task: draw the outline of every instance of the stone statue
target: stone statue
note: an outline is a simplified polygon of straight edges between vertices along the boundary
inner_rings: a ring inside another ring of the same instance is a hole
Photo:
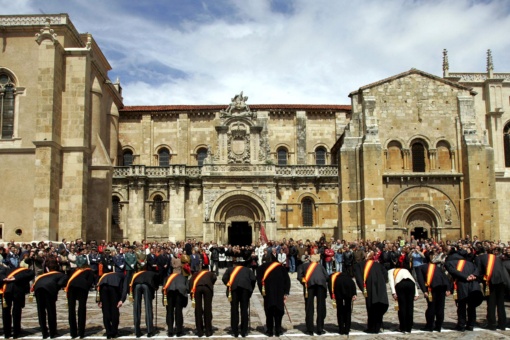
[[[205,207],[204,211],[205,215],[205,221],[209,221],[209,213],[210,215],[209,206],[209,201],[206,201],[205,203]]]
[[[395,201],[393,205],[393,220],[394,222],[398,221],[398,212],[399,208],[398,207],[398,203]]]
[[[444,209],[445,215],[445,221],[447,222],[451,222],[451,210],[450,203],[449,201],[445,201],[445,205]]]
[[[274,199],[271,199],[271,219],[274,220],[275,220],[275,203]]]

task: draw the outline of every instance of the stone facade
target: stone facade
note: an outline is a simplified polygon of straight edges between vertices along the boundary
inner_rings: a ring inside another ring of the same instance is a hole
[[[252,105],[242,92],[223,105],[123,106],[120,84],[112,84],[107,76],[110,66],[90,34],[78,34],[67,15],[0,16],[3,37],[0,67],[0,92],[4,99],[14,94],[12,105],[5,100],[0,143],[0,239],[21,241],[68,238],[119,240],[180,240],[191,238],[224,243],[257,242],[263,225],[269,238],[317,239],[323,234],[351,240],[358,238],[435,237],[452,239],[472,234],[484,239],[510,239],[510,212],[508,208],[510,187],[510,74],[493,72],[492,54],[487,55],[487,73],[450,73],[446,51],[443,60],[443,78],[414,69],[362,87],[350,94],[351,105]]]

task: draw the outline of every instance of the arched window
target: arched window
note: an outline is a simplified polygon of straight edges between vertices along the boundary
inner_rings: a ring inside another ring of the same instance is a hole
[[[302,214],[303,226],[313,226],[313,217],[314,203],[312,199],[310,198],[304,198],[302,201]]]
[[[207,157],[207,149],[205,148],[200,148],[197,152],[197,160],[198,166],[203,166],[204,159]]]
[[[120,200],[117,196],[113,196],[112,199],[112,225],[119,226],[120,224]]]
[[[170,153],[168,149],[166,148],[161,148],[158,152],[158,156],[159,166],[164,167],[166,167],[170,165]]]
[[[510,123],[509,123],[505,126],[504,131],[504,147],[505,163],[505,167],[510,167]]]
[[[163,222],[163,201],[161,196],[159,195],[154,196],[153,205],[154,216],[153,221],[154,224],[162,224]]]
[[[285,148],[282,147],[277,150],[277,155],[278,165],[285,166],[287,165],[288,159],[288,153],[286,148]]]
[[[326,149],[323,147],[318,147],[315,152],[316,164],[317,165],[326,165]]]
[[[14,101],[16,92],[16,88],[14,83],[12,77],[5,73],[0,73],[0,129],[1,139],[12,139],[14,131]]]
[[[412,146],[411,150],[412,154],[412,166],[413,172],[426,172],[426,150],[424,146],[421,142],[415,142]]]
[[[401,172],[403,169],[403,159],[402,148],[401,144],[397,141],[393,141],[388,144],[387,153],[387,160],[386,164],[387,170],[391,170],[393,172]]]
[[[123,153],[123,166],[131,166],[133,163],[133,152],[130,150],[125,150]]]
[[[437,169],[443,171],[451,171],[452,169],[452,161],[449,143],[442,141],[437,144],[436,150],[437,148]]]

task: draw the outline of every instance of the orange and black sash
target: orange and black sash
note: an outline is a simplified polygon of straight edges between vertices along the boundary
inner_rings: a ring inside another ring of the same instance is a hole
[[[270,273],[272,271],[277,267],[281,265],[281,264],[277,262],[273,262],[266,270],[262,279],[262,281],[261,283],[264,288],[265,284],[265,281],[267,277]]]
[[[98,291],[100,290],[100,284],[105,277],[112,274],[115,274],[115,272],[108,272],[110,273],[106,273],[101,276],[96,286]]]
[[[8,275],[7,278],[12,278],[17,274],[23,271],[28,270],[30,270],[27,268],[19,268],[15,270]],[[8,282],[4,283],[2,289],[0,290],[0,294],[3,294],[3,291],[4,293],[7,287],[7,283]]]
[[[229,291],[233,290],[232,289],[232,286],[234,282],[235,278],[239,272],[243,267],[244,266],[236,266],[230,276],[230,278],[227,284],[227,287],[229,287]]]
[[[457,264],[456,269],[457,271],[462,272],[465,266],[466,260],[459,260]],[[454,289],[456,292],[457,288],[457,280],[454,280]]]
[[[365,265],[364,272],[364,278],[363,276],[364,282],[364,288],[366,291],[366,284],[369,273],[374,262],[373,260],[368,260]]]
[[[331,279],[331,287],[332,299],[334,300],[336,299],[334,291],[335,283],[335,282],[337,278],[341,273],[342,272],[336,272],[332,274]]]
[[[133,289],[133,285],[136,278],[143,273],[147,272],[144,270],[145,271],[141,271],[134,274],[130,283],[130,294],[132,294]]]
[[[179,275],[178,273],[172,273],[168,278],[162,290],[163,295],[167,296],[167,290],[169,286],[170,286],[172,282],[175,278],[175,277]]]
[[[488,254],[487,262],[486,273],[484,277],[484,279],[486,282],[488,285],[492,276],[496,260],[496,256],[493,254]]]
[[[70,285],[73,280],[82,273],[88,270],[92,270],[89,268],[84,268],[82,269],[78,269],[73,273],[71,277],[68,281],[66,286],[64,290],[66,293],[67,294],[69,290]]]
[[[35,288],[36,283],[40,280],[38,279],[56,274],[60,274],[60,272],[56,271],[52,271],[47,273],[39,275],[35,280],[31,288],[31,292],[33,292]]]
[[[435,272],[436,266],[436,264],[434,264],[430,263],[427,270],[427,274],[426,281],[425,285],[428,287],[428,291],[430,292],[432,291],[432,287],[431,287]]]
[[[302,280],[302,281],[308,288],[308,282],[310,278],[318,264],[317,262],[311,262],[309,267],[308,268],[304,277]]]
[[[196,291],[196,287],[199,281],[208,271],[207,270],[203,270],[197,275],[193,283],[192,289],[191,291],[192,297],[193,299]]]

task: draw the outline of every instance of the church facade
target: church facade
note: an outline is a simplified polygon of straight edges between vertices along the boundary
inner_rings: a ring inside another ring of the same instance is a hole
[[[0,64],[0,94],[2,98],[2,137],[0,141],[0,186],[0,239],[28,240],[73,238],[119,240],[180,240],[191,238],[222,243],[245,244],[258,241],[262,227],[270,239],[317,239],[322,235],[348,239],[394,239],[400,236],[431,237],[453,239],[475,234],[481,239],[510,239],[510,216],[507,197],[510,190],[510,73],[494,73],[491,51],[487,54],[487,71],[482,73],[455,73],[449,71],[448,56],[444,51],[442,77],[413,69],[359,88],[349,94],[350,105],[296,105],[252,104],[243,91],[225,100],[225,105],[123,106],[121,84],[111,82],[107,74],[110,66],[91,35],[78,33],[66,14],[59,15],[1,16],[3,46]]]

